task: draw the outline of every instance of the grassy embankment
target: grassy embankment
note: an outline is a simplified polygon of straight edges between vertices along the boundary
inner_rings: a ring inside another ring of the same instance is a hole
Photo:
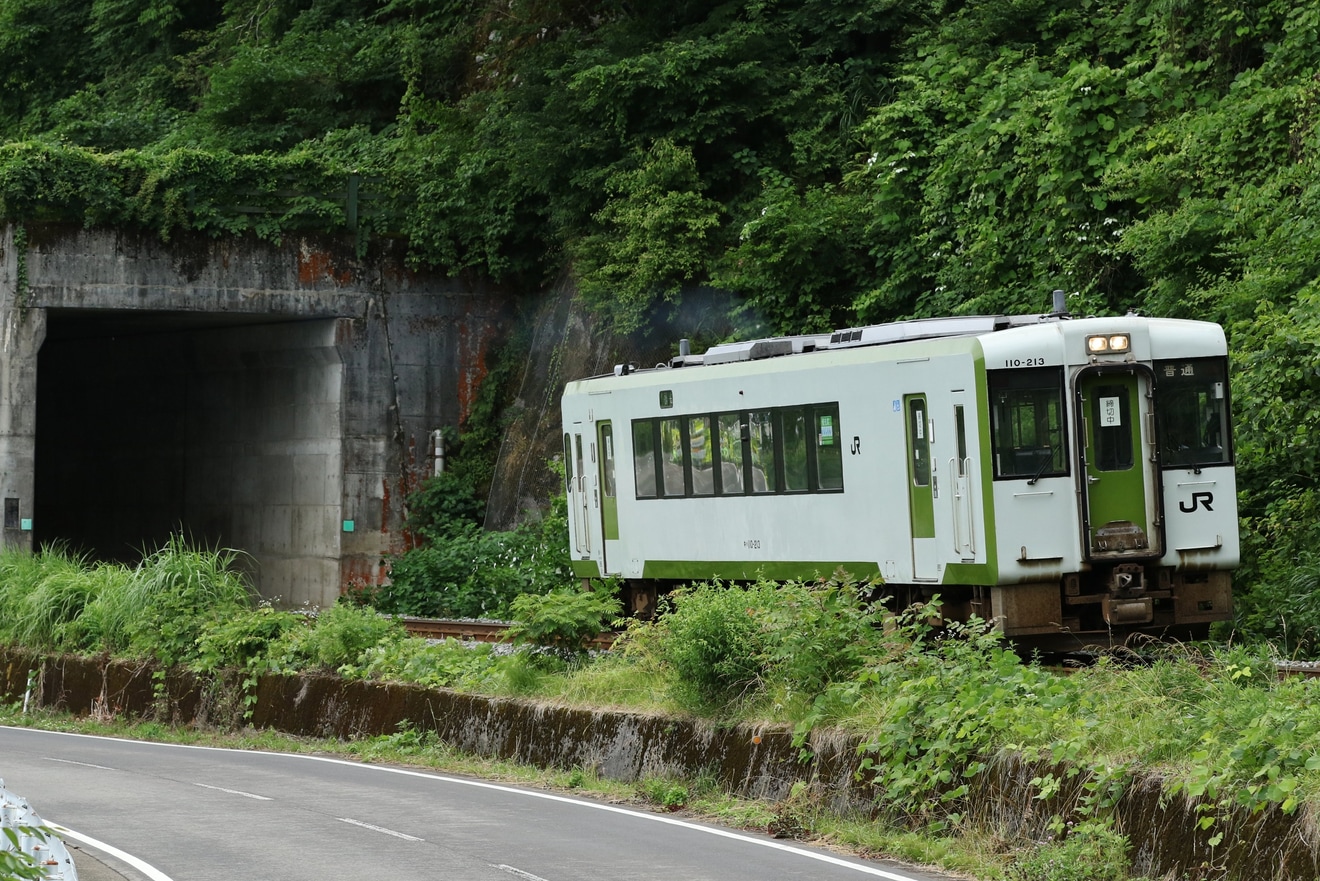
[[[49,651],[123,655],[210,672],[233,667],[259,672],[313,670],[586,706],[625,708],[700,716],[720,722],[761,720],[794,725],[800,733],[825,724],[859,733],[876,780],[876,814],[865,819],[831,816],[805,789],[774,805],[744,803],[719,793],[712,781],[647,780],[632,788],[596,780],[590,768],[545,775],[458,756],[427,733],[408,730],[355,743],[309,742],[258,731],[169,731],[151,720],[71,720],[4,709],[3,720],[269,748],[325,751],[527,780],[690,809],[742,825],[774,828],[862,849],[1015,881],[1068,877],[1075,880],[1129,878],[1127,842],[1113,824],[1113,811],[1123,791],[1137,778],[1161,776],[1168,792],[1202,799],[1205,827],[1215,836],[1231,809],[1311,811],[1320,803],[1320,708],[1314,679],[1277,680],[1267,650],[1154,645],[1136,665],[1111,658],[1067,676],[1022,661],[981,626],[952,633],[932,629],[928,612],[903,612],[877,627],[882,611],[860,605],[851,586],[834,582],[740,587],[700,586],[679,595],[657,622],[632,624],[613,653],[589,657],[546,621],[572,608],[577,619],[609,611],[569,596],[523,609],[523,646],[511,653],[410,639],[392,622],[367,609],[337,606],[313,618],[257,604],[231,566],[233,555],[199,552],[175,541],[135,567],[92,565],[63,553],[0,556],[0,642]],[[974,777],[1008,754],[1038,759],[1062,769],[1030,780],[1042,806],[1052,805],[1050,841],[1004,840],[968,795]],[[1060,806],[1050,797],[1075,780],[1084,781],[1078,796]],[[533,639],[559,644],[553,652],[535,645]]]

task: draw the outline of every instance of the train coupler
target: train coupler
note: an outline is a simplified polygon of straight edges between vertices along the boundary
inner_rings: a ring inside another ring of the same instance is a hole
[[[1108,626],[1150,623],[1153,619],[1154,604],[1152,597],[1146,595],[1145,568],[1138,564],[1123,564],[1114,567],[1109,576],[1108,591],[1102,600],[1102,615]]]

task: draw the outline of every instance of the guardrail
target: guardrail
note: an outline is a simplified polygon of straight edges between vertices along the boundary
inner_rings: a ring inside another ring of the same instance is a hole
[[[71,856],[63,842],[48,828],[26,800],[4,788],[4,782],[0,779],[0,852],[17,853],[25,856],[38,868],[42,881],[77,881],[77,872]]]

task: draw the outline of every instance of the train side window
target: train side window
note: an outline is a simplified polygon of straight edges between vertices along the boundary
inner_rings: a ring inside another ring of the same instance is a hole
[[[718,436],[718,446],[720,457],[720,495],[740,495],[744,494],[743,471],[744,460],[743,451],[741,413],[724,413],[717,416]]]
[[[633,439],[633,453],[636,488],[636,498],[657,498],[656,463],[657,465],[654,437],[654,428],[652,420],[637,420],[632,423]]]
[[[808,431],[806,413],[801,409],[794,408],[781,411],[782,418],[781,435],[783,448],[784,486],[786,492],[804,492],[809,489],[808,470]]]
[[[660,420],[660,450],[663,496],[668,497],[681,497],[685,495],[683,435],[680,418],[667,418]]]
[[[928,486],[930,482],[930,458],[926,416],[926,404],[924,398],[914,397],[908,400],[909,449],[911,458],[910,475],[915,486]]]
[[[750,484],[752,493],[772,493],[776,491],[776,469],[775,465],[773,411],[752,411],[748,415],[748,424],[750,440]]]
[[[1068,474],[1066,434],[1063,430],[1064,414],[1063,379],[1062,368],[1047,367],[988,371],[994,476],[998,478],[1032,478],[1062,476]]]
[[[707,415],[688,418],[688,444],[691,466],[692,495],[705,496],[713,495],[715,491],[714,476],[714,440],[711,428],[711,419]]]
[[[842,451],[838,404],[816,407],[813,414],[816,485],[821,491],[843,490]]]
[[[601,423],[599,430],[602,460],[602,493],[605,498],[614,498],[616,494],[614,450],[612,425],[608,423]]]
[[[1156,362],[1156,409],[1159,415],[1160,443],[1162,464],[1167,467],[1194,467],[1205,465],[1226,464],[1231,461],[1231,440],[1226,359],[1220,358],[1202,358]]]

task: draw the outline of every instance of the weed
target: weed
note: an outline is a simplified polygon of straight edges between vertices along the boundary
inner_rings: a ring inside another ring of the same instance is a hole
[[[585,653],[591,640],[621,613],[621,603],[607,585],[596,591],[558,590],[542,595],[524,594],[514,599],[510,607],[514,622],[508,633],[515,643],[543,646],[575,654]]]
[[[336,671],[344,667],[355,669],[370,649],[404,638],[404,632],[400,624],[379,614],[370,608],[339,604],[321,611],[304,626],[288,629],[271,649],[279,668],[296,670],[313,669],[324,671]]]
[[[659,634],[659,651],[667,665],[675,671],[674,685],[678,702],[696,711],[710,712],[751,698],[762,683],[766,672],[765,654],[768,644],[765,628],[758,615],[773,603],[773,586],[761,584],[750,587],[728,585],[712,582],[677,591],[669,597],[656,624]]]
[[[369,648],[360,656],[356,665],[340,667],[341,673],[352,678],[365,678],[408,682],[430,687],[441,687],[469,690],[490,686],[497,675],[498,662],[490,645],[465,645],[451,639],[436,643],[417,638],[388,639]]]
[[[639,794],[647,800],[670,811],[677,811],[685,808],[691,797],[689,789],[684,783],[669,778],[659,777],[651,777],[642,781],[639,787]]]
[[[1104,823],[1093,821],[1076,826],[1063,840],[1036,845],[1029,849],[1010,866],[1008,874],[1009,881],[1126,881],[1130,878],[1127,839]]]

